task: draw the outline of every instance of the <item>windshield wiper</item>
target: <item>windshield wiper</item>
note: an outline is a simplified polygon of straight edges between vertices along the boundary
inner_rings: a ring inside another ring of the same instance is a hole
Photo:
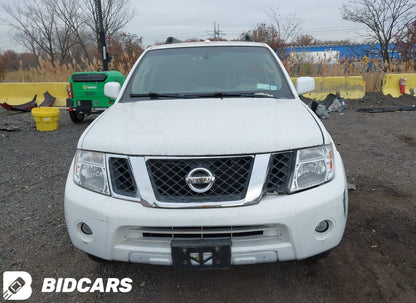
[[[149,93],[144,93],[136,94],[134,93],[130,94],[131,99],[132,98],[145,97],[149,97],[150,99],[167,98],[174,98],[183,99],[188,98],[190,97],[183,94],[175,93],[165,93],[147,92]]]
[[[141,93],[137,94],[133,93],[129,95],[132,98],[138,98],[140,97],[154,99],[164,98],[175,99],[179,99],[202,98],[230,98],[234,97],[239,98],[237,97],[256,98],[277,98],[273,95],[262,92],[224,92],[202,93],[192,93],[188,94],[172,93],[163,93],[149,92],[147,93]]]
[[[275,98],[275,96],[274,95],[261,92],[217,92],[213,93],[204,93],[196,95],[199,97],[216,98],[221,98],[227,97],[225,98],[232,97],[237,97],[258,98]]]

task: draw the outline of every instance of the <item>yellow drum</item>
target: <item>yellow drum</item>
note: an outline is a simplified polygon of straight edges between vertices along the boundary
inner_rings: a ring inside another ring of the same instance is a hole
[[[58,108],[50,107],[36,107],[38,108],[33,108],[31,112],[34,119],[36,123],[36,129],[39,131],[50,131],[57,130],[58,128],[59,113],[60,113]]]

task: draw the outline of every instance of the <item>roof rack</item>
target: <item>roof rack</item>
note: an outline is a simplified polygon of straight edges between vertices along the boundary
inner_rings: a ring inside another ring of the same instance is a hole
[[[252,37],[248,34],[245,34],[240,40],[240,41],[253,42],[253,41]]]
[[[173,37],[168,37],[166,40],[165,44],[181,43],[182,41],[177,39]]]

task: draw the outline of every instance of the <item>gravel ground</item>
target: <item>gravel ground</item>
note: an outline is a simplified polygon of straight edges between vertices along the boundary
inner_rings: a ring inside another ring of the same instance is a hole
[[[134,302],[380,302],[416,302],[416,111],[380,113],[374,114],[356,112],[357,108],[416,105],[416,97],[406,96],[396,99],[369,93],[362,101],[347,100],[347,107],[342,113],[332,113],[324,123],[332,135],[343,157],[348,179],[357,189],[350,191],[349,219],[343,241],[327,258],[316,262],[308,261],[285,262],[234,267],[228,270],[212,271],[175,271],[171,268],[114,262],[103,264],[92,261],[83,253],[72,246],[66,229],[63,211],[63,198],[66,176],[75,151],[78,138],[94,117],[88,117],[82,124],[72,124],[66,111],[61,111],[58,131],[38,132],[30,114],[0,110],[0,272],[21,270],[31,273],[33,293],[29,301],[38,302],[111,302],[115,301]],[[43,278],[58,278],[122,278],[129,277],[134,281],[131,293],[41,293]]]

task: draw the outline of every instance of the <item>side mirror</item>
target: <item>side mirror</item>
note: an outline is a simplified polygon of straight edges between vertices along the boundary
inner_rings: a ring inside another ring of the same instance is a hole
[[[296,84],[295,86],[299,96],[309,92],[313,91],[315,88],[315,82],[314,78],[310,77],[301,77],[296,80]]]
[[[118,97],[119,93],[120,93],[121,87],[120,83],[116,82],[109,82],[104,85],[104,95],[110,98],[115,99]]]

